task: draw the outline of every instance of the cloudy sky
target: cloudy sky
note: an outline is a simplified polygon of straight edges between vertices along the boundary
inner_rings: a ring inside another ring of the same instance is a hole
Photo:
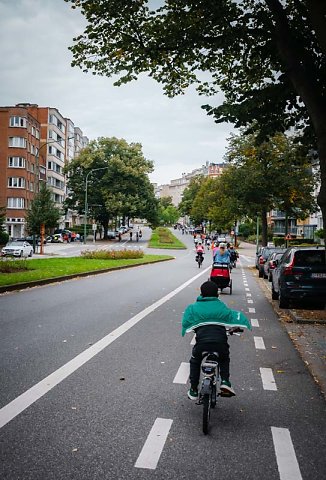
[[[69,117],[91,139],[102,136],[124,138],[129,142],[138,142],[142,144],[144,155],[154,162],[155,170],[150,179],[160,184],[169,182],[209,161],[222,162],[228,137],[232,129],[231,125],[218,125],[200,109],[201,105],[212,101],[199,96],[190,89],[185,95],[171,99],[164,96],[160,85],[145,76],[136,82],[120,87],[113,87],[111,79],[85,74],[78,68],[71,68],[71,54],[67,47],[72,44],[72,38],[83,31],[86,22],[77,10],[72,10],[70,4],[60,0],[0,0],[0,56],[1,60],[0,83],[0,106],[6,106],[24,102],[35,103],[41,106],[56,107],[65,117]]]

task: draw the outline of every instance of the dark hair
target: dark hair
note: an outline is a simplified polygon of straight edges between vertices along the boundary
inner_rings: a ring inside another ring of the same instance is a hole
[[[202,297],[218,297],[218,288],[216,284],[214,282],[210,281],[207,281],[203,283],[200,288]]]

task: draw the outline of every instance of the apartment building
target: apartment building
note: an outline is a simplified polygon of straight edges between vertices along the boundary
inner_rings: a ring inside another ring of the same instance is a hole
[[[183,193],[188,186],[192,178],[199,176],[208,176],[212,178],[215,178],[221,175],[227,166],[226,164],[222,163],[215,163],[207,162],[199,168],[193,170],[188,173],[182,173],[182,176],[180,178],[174,179],[168,184],[161,185],[156,187],[156,196],[159,198],[171,196],[173,205],[177,206],[181,202]]]
[[[39,156],[40,148],[40,124],[38,120],[26,106],[20,105],[14,106],[0,107],[0,206],[6,207],[6,229],[11,237],[19,237],[24,236],[26,211],[29,207],[30,203],[39,187],[39,182],[46,180],[46,172],[44,160]]]
[[[67,187],[67,181],[64,169],[65,164],[70,162],[88,143],[88,139],[79,128],[69,119],[64,117],[57,108],[49,107],[40,107],[36,104],[23,103],[8,107],[0,107],[0,205],[7,208],[6,228],[10,236],[15,237],[25,236],[25,215],[31,201],[38,190],[41,181],[46,181],[52,191],[53,199],[58,207],[62,207],[64,201],[68,194]],[[71,211],[65,213],[62,209],[62,216],[59,223],[59,228],[69,228],[76,224],[76,216]]]

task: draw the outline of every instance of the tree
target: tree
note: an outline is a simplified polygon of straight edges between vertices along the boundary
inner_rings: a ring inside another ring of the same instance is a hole
[[[226,157],[232,165],[221,177],[223,188],[234,201],[235,208],[234,213],[238,212],[239,216],[247,216],[253,219],[259,215],[262,223],[262,244],[267,245],[267,213],[274,208],[284,211],[287,215],[302,219],[306,218],[309,213],[315,211],[316,207],[313,195],[314,181],[309,162],[304,148],[296,143],[295,139],[281,134],[275,135],[267,141],[257,146],[257,135],[235,135],[231,137]]]
[[[57,226],[59,220],[61,215],[60,209],[56,206],[54,201],[52,198],[52,191],[48,188],[46,184],[42,182],[39,191],[31,202],[30,207],[27,211],[26,220],[27,225],[27,229],[30,234],[40,234],[41,229],[41,225],[44,224],[46,230]]]
[[[95,74],[120,77],[114,83],[120,85],[135,79],[143,72],[148,72],[151,77],[163,84],[165,93],[172,96],[184,92],[189,85],[196,84],[199,92],[203,94],[214,94],[219,90],[224,93],[225,101],[216,108],[206,105],[207,112],[214,116],[216,122],[228,121],[247,128],[247,133],[252,132],[258,124],[263,139],[277,132],[285,132],[291,125],[295,125],[309,142],[316,142],[319,156],[321,183],[318,201],[326,225],[326,3],[322,0],[218,0],[166,0],[161,8],[151,11],[146,0],[124,2],[120,0],[65,0],[72,3],[72,8],[80,7],[88,23],[83,34],[74,39],[75,43],[71,48],[74,58],[72,64]],[[212,75],[207,81],[207,74]]]
[[[102,137],[91,142],[66,168],[70,193],[69,197],[66,201],[66,207],[75,209],[80,213],[84,213],[85,205],[85,185],[86,175],[88,175],[87,189],[88,197],[88,215],[93,218],[103,226],[106,238],[109,223],[119,216],[131,218],[135,217],[144,218],[151,222],[157,222],[157,203],[154,193],[154,189],[149,180],[148,175],[153,169],[152,162],[144,158],[141,145],[137,143],[128,144],[124,139]]]
[[[194,200],[203,183],[205,182],[205,177],[201,175],[197,175],[191,179],[188,186],[184,190],[182,195],[182,199],[178,207],[181,215],[184,216],[190,216],[192,220],[196,223],[200,223],[200,220],[196,219],[191,216],[191,212],[193,205]]]
[[[9,236],[5,229],[6,213],[6,208],[4,207],[0,207],[0,245],[3,245],[7,243],[9,239]]]
[[[158,213],[159,223],[162,224],[172,225],[172,224],[176,223],[179,218],[180,214],[178,208],[173,205],[172,202],[172,197],[170,196],[166,196],[168,197],[163,197],[159,199],[159,204]]]

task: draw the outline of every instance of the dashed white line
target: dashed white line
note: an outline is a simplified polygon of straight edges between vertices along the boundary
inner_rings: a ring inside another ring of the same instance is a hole
[[[250,319],[250,320],[252,327],[259,327],[259,324],[258,319]]]
[[[249,304],[253,304],[255,302],[251,299],[247,299],[247,303]]]
[[[256,313],[256,312],[255,308],[251,307],[249,307],[249,313]]]
[[[169,419],[157,418],[154,423],[152,428],[140,453],[140,454],[135,464],[136,468],[152,469],[152,470],[156,469],[159,460],[163,449],[172,424],[173,420]]]
[[[121,336],[147,316],[168,301],[193,282],[208,271],[212,267],[208,267],[184,283],[128,320],[110,333],[85,350],[68,362],[36,384],[22,394],[0,409],[0,428],[1,428],[44,395],[74,372]]]
[[[248,297],[251,297],[253,295],[250,293],[246,293],[247,298]],[[248,290],[249,290],[249,289],[248,288]]]
[[[268,390],[275,391],[277,390],[277,388],[273,374],[272,369],[268,368],[260,368],[260,372],[262,380],[264,390]]]
[[[245,291],[249,291],[248,292],[251,290],[247,287],[246,286]]]
[[[188,362],[182,362],[177,372],[173,381],[173,383],[184,384],[186,384],[188,380],[190,371],[190,366]]]
[[[302,480],[302,478],[298,462],[296,456],[293,444],[291,438],[290,433],[288,429],[284,428],[271,427],[272,434],[274,446],[280,478],[282,480]]]
[[[263,338],[261,337],[254,336],[254,338],[255,348],[258,349],[264,350],[266,349]]]

